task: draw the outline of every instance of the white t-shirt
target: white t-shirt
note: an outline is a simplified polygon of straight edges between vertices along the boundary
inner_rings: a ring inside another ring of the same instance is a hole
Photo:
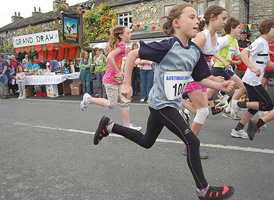
[[[255,67],[261,70],[261,74],[258,78],[254,72],[252,72],[248,67],[247,70],[243,78],[242,77],[243,82],[244,82],[252,86],[257,86],[261,84],[264,72],[265,66],[266,68],[267,63],[270,59],[269,54],[269,47],[268,43],[264,38],[260,37],[259,38],[255,40],[252,44],[245,49],[246,51],[247,49],[250,53],[250,57],[249,58],[254,67]]]

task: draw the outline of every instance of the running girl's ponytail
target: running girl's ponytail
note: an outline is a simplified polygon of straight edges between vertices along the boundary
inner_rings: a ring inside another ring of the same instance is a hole
[[[226,34],[230,34],[231,33],[231,29],[235,29],[239,24],[240,26],[240,22],[237,20],[233,18],[232,18],[228,19],[228,20],[224,28],[224,32],[225,30]]]
[[[213,5],[209,7],[208,7],[205,12],[204,16],[205,22],[206,25],[210,25],[209,24],[211,17],[216,17],[222,13],[224,11],[226,11],[226,9],[218,5]]]
[[[179,19],[181,14],[182,14],[184,9],[187,7],[192,7],[192,5],[188,3],[183,2],[178,4],[171,9],[168,15],[169,16],[164,16],[160,18],[163,19],[167,19],[163,24],[163,31],[168,35],[173,35],[174,33],[174,29],[172,24],[174,19]]]
[[[109,52],[116,48],[117,44],[122,40],[120,36],[120,34],[123,34],[125,30],[126,26],[114,26],[110,31],[111,33],[107,48],[106,48],[108,52]]]
[[[202,17],[200,20],[199,26],[199,30],[200,32],[204,30],[205,25],[205,21]]]

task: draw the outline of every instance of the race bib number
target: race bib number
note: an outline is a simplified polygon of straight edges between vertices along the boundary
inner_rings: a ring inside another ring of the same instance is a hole
[[[227,59],[228,60],[232,60],[233,57],[235,53],[235,48],[230,47],[228,52]]]
[[[170,72],[165,72],[164,77],[164,87],[166,96],[168,100],[174,100],[179,98],[182,97],[183,92],[186,85],[191,75],[191,72],[184,72],[172,71],[168,71]]]

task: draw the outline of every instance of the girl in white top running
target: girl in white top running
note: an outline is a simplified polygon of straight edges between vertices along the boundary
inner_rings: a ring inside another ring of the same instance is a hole
[[[214,54],[217,53],[217,31],[221,31],[224,27],[226,23],[227,12],[224,8],[217,5],[213,5],[208,8],[205,12],[204,18],[207,25],[207,29],[203,31],[195,37],[194,42],[198,46],[199,46],[208,64],[209,64]],[[182,101],[183,106],[189,110],[196,115],[192,123],[191,129],[197,137],[205,121],[209,114],[208,107],[208,99],[205,87],[200,86],[196,81],[192,81],[187,84],[184,92],[187,93],[192,102],[189,102],[185,100]],[[208,155],[204,152],[200,152],[201,159],[207,159]],[[219,82],[223,82],[223,79],[216,77],[211,76],[211,79]],[[212,110],[212,114],[216,114],[222,110],[215,110],[215,106]],[[187,152],[186,148],[182,155],[187,155]]]
[[[249,98],[249,102],[238,102],[237,105],[242,108],[248,108],[237,125],[235,129],[233,129],[231,134],[241,132],[243,132],[244,127],[247,123],[249,120],[248,126],[247,131],[249,139],[252,140],[257,132],[258,132],[260,127],[266,123],[274,119],[273,101],[272,100],[263,86],[262,83],[263,74],[266,66],[270,68],[274,68],[274,63],[270,61],[269,52],[269,47],[268,42],[272,39],[274,39],[274,20],[266,20],[260,23],[259,29],[261,36],[257,39],[248,47],[241,52],[240,56],[242,60],[248,67],[243,79],[242,79],[247,90]],[[258,110],[265,111],[270,111],[267,115],[255,121],[249,121],[252,117],[256,114]]]
[[[232,97],[231,104],[231,113],[232,119],[236,119],[235,120],[239,119],[237,115],[238,108],[237,105],[238,100],[243,96],[246,91],[246,90],[242,81],[239,77],[230,70],[230,65],[233,61],[232,60],[234,54],[240,59],[238,56],[240,53],[237,41],[234,37],[237,37],[241,31],[240,22],[234,18],[230,18],[227,22],[227,23],[224,29],[226,33],[225,37],[218,38],[218,52],[214,56],[217,60],[214,65],[214,66],[211,71],[212,75],[215,76],[221,76],[226,80],[232,80],[236,83],[235,85],[238,89],[239,90],[235,91]],[[208,90],[207,89],[209,99],[214,94],[215,90],[209,89]]]

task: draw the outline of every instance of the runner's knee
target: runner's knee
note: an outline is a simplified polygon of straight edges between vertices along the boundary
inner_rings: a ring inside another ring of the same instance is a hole
[[[266,103],[268,104],[259,103],[259,110],[264,111],[269,111],[273,109],[273,103],[271,102]]]
[[[208,117],[209,113],[209,111],[207,107],[206,108],[202,108],[197,110],[196,115],[194,119],[195,122],[200,124],[204,124],[207,117]]]

